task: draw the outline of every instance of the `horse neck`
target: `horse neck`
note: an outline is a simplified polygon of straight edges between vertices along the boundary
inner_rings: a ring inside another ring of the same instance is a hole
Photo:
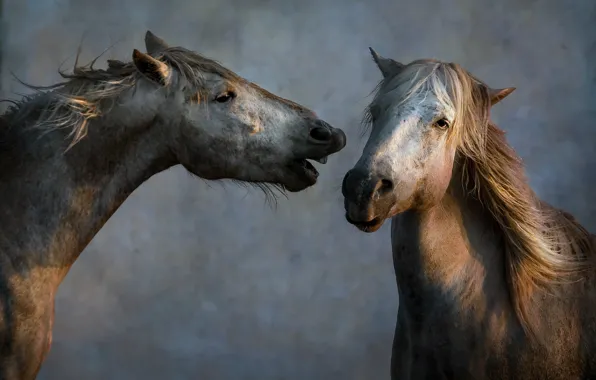
[[[493,218],[477,199],[469,195],[469,191],[463,188],[461,173],[455,170],[448,190],[440,203],[432,208],[420,211],[409,211],[394,218],[392,225],[392,241],[395,270],[400,294],[400,305],[414,312],[418,308],[447,307],[458,314],[470,312],[483,315],[487,312],[487,307],[509,308],[509,302],[506,284],[505,272],[503,236]]]
[[[9,135],[5,138],[5,146],[0,146],[0,189],[1,201],[0,226],[0,251],[20,272],[52,268],[57,287],[82,251],[108,219],[129,195],[149,177],[175,164],[168,150],[168,137],[153,116],[145,115],[143,120],[132,121],[131,115],[135,111],[118,107],[91,122],[86,136],[69,150],[65,151],[69,142],[66,135],[69,131],[57,130],[41,135],[37,131],[11,126]]]

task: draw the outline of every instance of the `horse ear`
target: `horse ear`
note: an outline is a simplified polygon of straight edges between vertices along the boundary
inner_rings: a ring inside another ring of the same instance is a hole
[[[393,76],[403,69],[404,65],[392,59],[382,57],[371,47],[369,47],[370,52],[375,62],[382,73],[383,77],[386,78]]]
[[[164,50],[169,47],[167,43],[162,39],[153,34],[151,31],[147,30],[145,37],[145,43],[148,54],[154,54]]]
[[[509,95],[516,89],[515,87],[511,87],[500,89],[493,89],[489,87],[488,90],[491,106],[493,106],[502,100]]]
[[[168,84],[170,79],[171,69],[168,65],[154,58],[147,54],[143,53],[136,49],[133,49],[133,62],[138,71],[150,80],[164,86]]]

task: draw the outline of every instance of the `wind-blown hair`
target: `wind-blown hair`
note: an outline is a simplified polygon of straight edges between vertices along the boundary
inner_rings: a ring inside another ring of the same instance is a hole
[[[75,65],[72,73],[59,72],[65,81],[49,86],[35,86],[20,82],[25,86],[36,91],[33,95],[25,97],[12,105],[2,117],[7,124],[18,124],[35,112],[39,114],[35,123],[27,126],[45,131],[66,128],[71,129],[68,137],[72,139],[70,147],[85,137],[89,121],[100,116],[109,110],[122,92],[135,87],[142,75],[138,71],[132,62],[125,63],[117,60],[108,60],[108,69],[95,69],[93,65],[97,58],[89,64],[81,66]],[[214,61],[182,47],[170,47],[161,51],[154,57],[172,66],[190,85],[199,96],[204,87],[205,73],[212,73],[234,82],[245,83],[246,80]]]
[[[432,92],[443,105],[455,111],[455,119],[449,135],[450,143],[456,144],[459,163],[462,167],[464,184],[472,196],[476,197],[491,214],[499,226],[504,239],[507,282],[512,305],[523,328],[530,337],[538,338],[536,319],[532,313],[532,300],[537,290],[551,293],[553,284],[560,284],[580,279],[583,271],[595,269],[586,257],[594,248],[594,237],[569,214],[555,208],[540,200],[531,188],[525,176],[522,161],[505,139],[505,133],[490,121],[490,101],[488,87],[457,64],[428,60],[418,60],[404,67],[396,76],[384,79],[377,88],[375,99],[371,104],[388,104],[397,97],[403,102],[415,96],[423,99],[425,95]],[[367,109],[364,119],[365,124],[371,122],[371,111]]]
[[[90,122],[109,112],[126,90],[134,91],[142,76],[133,63],[116,60],[107,60],[107,69],[97,69],[93,67],[99,56],[86,65],[78,65],[78,55],[72,73],[59,72],[64,81],[48,86],[36,86],[21,82],[25,86],[35,91],[32,95],[24,96],[18,101],[10,101],[12,104],[4,114],[0,115],[0,128],[26,128],[38,130],[42,134],[60,129],[70,130],[66,138],[71,140],[66,150],[68,150],[86,136]],[[183,90],[189,101],[201,102],[208,94],[206,74],[215,74],[233,84],[244,85],[258,90],[260,94],[297,109],[302,109],[302,106],[289,100],[278,97],[233,72],[214,60],[205,57],[195,52],[182,47],[168,47],[151,56],[172,67],[187,84]],[[284,186],[279,184],[230,180],[241,187],[255,187],[263,191],[267,203],[273,206],[277,206],[277,195],[286,196]],[[166,87],[174,84],[166,83]]]

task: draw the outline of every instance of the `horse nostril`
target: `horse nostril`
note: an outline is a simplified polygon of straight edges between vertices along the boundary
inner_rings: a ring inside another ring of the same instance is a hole
[[[377,184],[375,192],[380,196],[381,196],[392,191],[394,186],[392,181],[387,179],[381,179]]]
[[[318,141],[326,142],[332,139],[332,133],[330,129],[326,127],[316,127],[310,130],[310,137]]]

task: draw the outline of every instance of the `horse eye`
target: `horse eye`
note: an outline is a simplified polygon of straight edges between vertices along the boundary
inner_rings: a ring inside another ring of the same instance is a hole
[[[445,129],[449,128],[449,122],[445,119],[443,118],[438,120],[433,124],[437,127],[441,129]]]
[[[228,102],[234,98],[236,97],[235,93],[228,91],[229,92],[225,92],[219,95],[215,98],[215,101],[219,103],[224,103]]]

